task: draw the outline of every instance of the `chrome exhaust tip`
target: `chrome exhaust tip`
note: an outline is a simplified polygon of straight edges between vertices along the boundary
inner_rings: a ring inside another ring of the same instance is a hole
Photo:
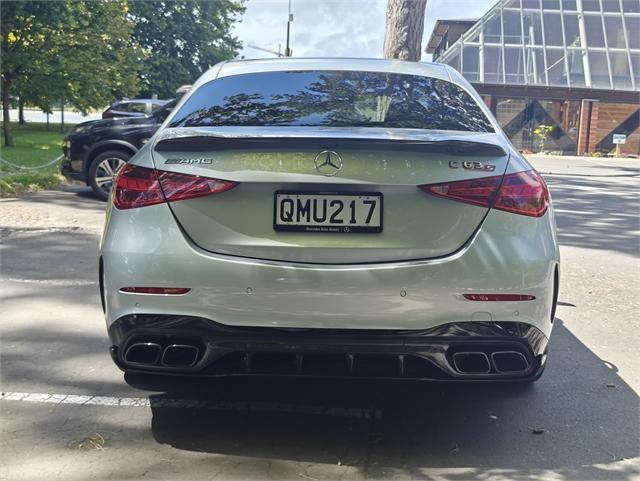
[[[132,364],[154,365],[158,362],[162,350],[160,345],[156,343],[147,342],[145,343],[135,343],[130,345],[125,353],[124,358],[125,361]]]
[[[465,352],[461,351],[453,353],[453,362],[455,369],[461,373],[468,374],[485,374],[491,372],[491,367],[488,356],[483,352]]]
[[[491,355],[493,365],[496,371],[500,373],[513,373],[526,371],[529,368],[530,364],[529,360],[520,352],[516,351],[494,351]]]
[[[192,345],[180,344],[173,344],[166,347],[162,355],[161,364],[167,367],[192,367],[197,363],[200,350],[198,347]]]

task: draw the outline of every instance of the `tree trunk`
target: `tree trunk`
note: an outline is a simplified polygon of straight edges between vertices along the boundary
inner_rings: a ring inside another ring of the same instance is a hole
[[[421,49],[424,26],[424,19],[427,0],[388,0],[388,4],[386,18],[386,26],[384,44],[384,58],[414,61],[419,61],[421,58]]]
[[[19,118],[18,123],[21,124],[25,124],[26,122],[24,116],[24,100],[23,96],[19,96],[18,112],[18,116]]]
[[[4,145],[7,146],[14,146],[13,136],[11,131],[10,120],[10,94],[11,80],[6,80],[3,76],[2,81],[2,101],[3,115]]]

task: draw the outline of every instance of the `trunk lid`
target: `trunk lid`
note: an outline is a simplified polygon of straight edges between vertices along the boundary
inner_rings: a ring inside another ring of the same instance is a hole
[[[289,262],[331,264],[376,263],[443,257],[457,250],[476,232],[487,212],[487,208],[448,200],[420,191],[419,185],[465,180],[504,174],[508,160],[507,150],[498,134],[423,130],[415,129],[267,127],[169,128],[158,135],[152,153],[156,169],[238,182],[236,187],[221,194],[169,203],[178,223],[193,242],[204,250],[229,255]],[[375,233],[349,232],[295,232],[275,230],[275,210],[282,208],[282,195],[312,203],[311,196],[325,208],[334,199],[342,199],[346,210],[353,199],[380,200],[379,212],[381,223],[380,231]],[[315,165],[326,160],[326,151],[332,152],[329,159],[341,164],[341,168],[327,177]]]

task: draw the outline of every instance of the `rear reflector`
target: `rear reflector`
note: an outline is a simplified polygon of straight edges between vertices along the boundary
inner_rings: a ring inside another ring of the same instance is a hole
[[[173,172],[163,171],[127,164],[119,172],[116,179],[113,200],[115,206],[119,209],[128,209],[175,201],[190,199],[208,195],[217,194],[229,190],[238,184],[233,182]]]
[[[192,289],[188,288],[164,287],[125,287],[120,289],[121,292],[132,293],[144,294],[179,295],[188,293]]]
[[[535,296],[531,295],[517,294],[463,294],[463,297],[468,300],[475,301],[525,301],[536,300]]]
[[[548,190],[543,180],[536,171],[531,170],[502,176],[495,176],[476,179],[418,186],[424,191],[431,194],[449,199],[489,208],[492,207],[500,210],[533,217],[540,217],[546,212],[549,202]]]

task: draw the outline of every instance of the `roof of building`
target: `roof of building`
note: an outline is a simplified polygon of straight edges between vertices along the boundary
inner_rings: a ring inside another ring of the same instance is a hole
[[[445,63],[460,71],[468,81],[496,85],[599,89],[615,91],[640,91],[640,85],[640,11],[640,2],[636,0],[623,0],[616,2],[561,0],[497,0],[495,5],[480,19],[474,23],[459,37],[449,38],[444,51],[437,45],[450,27],[461,20],[437,22],[427,48],[438,49],[438,62]]]
[[[442,40],[442,38],[451,25],[464,25],[469,27],[476,23],[478,19],[457,19],[453,20],[441,19],[437,19],[435,26],[427,44],[426,53],[433,53]]]

